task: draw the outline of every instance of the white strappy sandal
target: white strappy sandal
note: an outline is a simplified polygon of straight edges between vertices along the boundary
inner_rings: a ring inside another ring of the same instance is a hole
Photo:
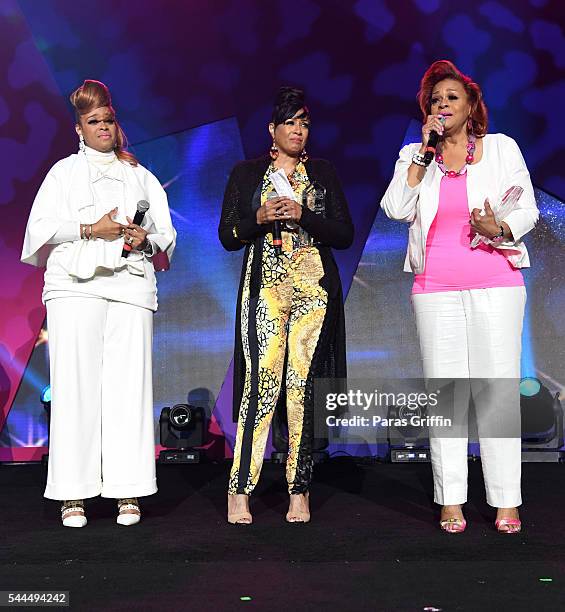
[[[137,498],[124,498],[117,501],[118,507],[118,515],[116,521],[118,525],[130,526],[139,523],[141,518],[141,514],[139,504]]]
[[[61,516],[63,525],[67,527],[73,527],[78,528],[83,527],[88,523],[85,515],[84,500],[67,500],[69,501],[64,501],[61,507]]]

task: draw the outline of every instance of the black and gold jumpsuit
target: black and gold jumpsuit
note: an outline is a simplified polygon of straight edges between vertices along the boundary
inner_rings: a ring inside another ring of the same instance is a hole
[[[312,408],[305,400],[308,384],[311,380],[314,355],[324,342],[320,337],[328,320],[329,287],[323,282],[326,272],[319,248],[298,231],[282,231],[282,254],[276,254],[272,241],[272,234],[268,231],[261,239],[250,242],[242,276],[239,300],[239,335],[244,362],[244,372],[233,464],[230,476],[228,492],[251,494],[259,478],[270,426],[280,392],[284,375],[289,441],[286,475],[290,493],[301,493],[308,489],[312,472],[311,442],[312,436],[312,417],[306,413]],[[302,201],[303,192],[311,183],[305,164],[299,163],[290,179],[297,200]],[[262,177],[257,205],[264,204],[272,187],[268,176],[276,169],[270,164]],[[260,281],[254,277],[254,263],[260,274]],[[325,329],[325,336],[331,335],[331,330]]]

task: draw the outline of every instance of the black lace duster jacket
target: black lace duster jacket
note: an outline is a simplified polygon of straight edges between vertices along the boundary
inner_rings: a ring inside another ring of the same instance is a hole
[[[354,232],[346,200],[334,167],[329,162],[319,159],[306,160],[305,165],[309,179],[325,187],[325,215],[323,216],[304,207],[299,225],[316,240],[325,273],[319,284],[328,292],[328,306],[306,384],[305,403],[305,419],[312,421],[313,413],[313,382],[315,378],[346,379],[345,330],[342,288],[338,270],[331,249],[346,249],[352,244]],[[233,400],[233,417],[237,420],[244,384],[246,366],[242,347],[241,330],[241,299],[244,277],[251,243],[255,244],[253,255],[250,291],[251,296],[258,294],[261,284],[261,266],[264,235],[272,231],[272,225],[259,225],[256,221],[256,211],[260,205],[260,196],[263,177],[271,161],[268,155],[257,159],[241,162],[235,166],[230,175],[224,196],[221,218],[218,231],[220,240],[226,250],[233,251],[246,247],[237,302],[234,361]],[[286,402],[284,383],[286,376],[283,372],[283,383],[277,406],[284,409]],[[234,236],[233,229],[235,225],[238,238]]]

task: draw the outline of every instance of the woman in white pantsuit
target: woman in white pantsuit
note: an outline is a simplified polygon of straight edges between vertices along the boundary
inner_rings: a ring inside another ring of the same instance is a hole
[[[118,524],[127,525],[138,523],[141,515],[137,498],[156,493],[152,383],[152,316],[157,307],[155,275],[151,258],[160,251],[172,256],[176,234],[171,222],[166,195],[157,179],[124,149],[126,139],[115,117],[108,88],[98,81],[87,80],[69,98],[75,109],[80,151],[56,163],[49,171],[38,192],[29,217],[21,260],[35,266],[46,266],[43,300],[47,309],[52,397],[48,475],[45,497],[63,501],[62,516],[64,526],[82,527],[87,524],[83,500],[97,495],[118,499]],[[139,202],[145,200],[151,205],[140,226],[132,222]],[[121,256],[124,246],[131,248],[128,258]]]
[[[503,134],[487,135],[487,112],[479,86],[447,60],[433,63],[424,75],[418,97],[424,120],[421,143],[407,145],[400,152],[393,178],[380,204],[388,217],[410,224],[408,250],[404,269],[415,273],[412,298],[426,378],[473,380],[468,389],[480,379],[507,381],[503,413],[499,401],[492,400],[482,407],[475,397],[482,462],[488,503],[497,509],[496,529],[505,533],[517,533],[521,527],[517,508],[520,504],[521,451],[518,379],[520,375],[521,332],[526,293],[520,268],[529,266],[528,252],[521,239],[536,224],[538,212],[528,171],[516,142]],[[440,526],[450,533],[462,532],[467,526],[461,509],[467,498],[467,432],[463,428],[460,437],[450,437],[434,431],[430,437],[435,501],[442,506]],[[517,207],[498,224],[489,202],[499,202],[512,186],[523,188]],[[431,149],[428,142],[431,130],[439,134],[439,142],[430,165],[426,165],[425,152]],[[470,244],[476,234],[488,239],[475,247]],[[490,425],[494,421],[503,422],[496,438]],[[468,406],[470,390],[456,401]]]

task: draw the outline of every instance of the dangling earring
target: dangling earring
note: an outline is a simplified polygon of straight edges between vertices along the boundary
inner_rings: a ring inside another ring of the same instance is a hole
[[[472,134],[473,132],[473,125],[471,117],[469,117],[467,123],[467,128],[468,134]]]
[[[85,144],[83,134],[79,135],[79,149],[81,152],[85,152]]]
[[[275,141],[273,137],[273,142],[271,147],[269,151],[270,157],[274,160],[276,160],[277,159],[279,155],[279,151],[275,143]]]
[[[307,149],[303,149],[299,157],[299,161],[303,163],[305,163],[308,159],[309,158],[307,153],[306,150]]]

